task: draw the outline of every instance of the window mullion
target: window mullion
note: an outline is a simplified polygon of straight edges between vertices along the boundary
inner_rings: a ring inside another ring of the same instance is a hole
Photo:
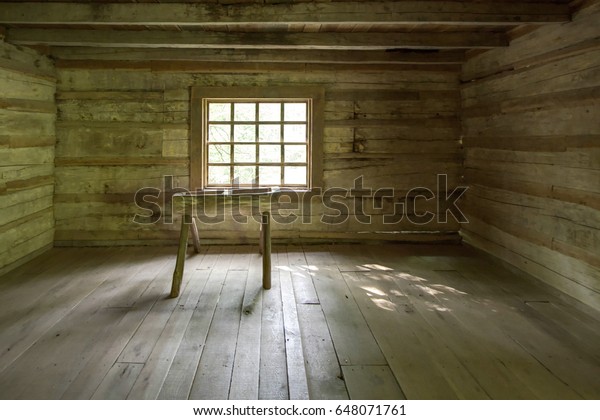
[[[284,180],[285,164],[284,156],[285,158],[284,151],[284,140],[283,142],[284,134],[284,103],[282,100],[280,107],[280,145],[281,143],[280,150],[280,185],[285,186]]]
[[[209,138],[209,102],[204,98],[201,103],[202,113],[202,152],[201,159],[202,157],[201,179],[201,183],[200,187],[203,188],[208,185],[209,177],[209,167],[208,160],[209,147],[208,142]],[[197,186],[193,186],[193,188],[197,188]]]
[[[235,127],[234,120],[234,109],[235,105],[232,100],[230,107],[230,136],[229,140],[230,142],[230,186],[233,186],[234,174],[234,163],[235,159],[234,152]]]
[[[257,186],[261,186],[260,175],[260,167],[259,165],[261,161],[260,157],[259,138],[259,105],[258,100],[255,104],[255,177]]]

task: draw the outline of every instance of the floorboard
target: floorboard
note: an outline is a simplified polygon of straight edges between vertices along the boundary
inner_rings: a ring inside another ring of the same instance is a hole
[[[136,363],[115,363],[111,368],[101,383],[92,396],[92,399],[97,400],[122,400],[126,398],[138,377],[144,366],[144,364]]]
[[[405,397],[400,389],[392,372],[388,366],[342,366],[343,375],[348,391],[350,399],[359,400],[403,400]]]
[[[210,272],[209,278],[188,325],[185,331],[181,342],[159,394],[158,399],[164,399],[175,400],[188,399],[195,376],[214,314],[223,286],[225,277],[223,271],[215,270],[208,268],[214,266],[220,254],[221,248],[212,247],[208,251],[200,266],[200,270]]]
[[[437,347],[433,350],[428,345],[432,340],[432,335],[429,329],[423,327],[423,322],[418,314],[399,308],[389,300],[390,291],[385,290],[382,285],[373,286],[373,279],[362,273],[345,273],[344,277],[357,302],[405,396],[410,399],[453,399],[459,397],[436,362],[437,358]]]
[[[107,268],[102,265],[116,250],[102,250],[96,254],[96,259],[90,258],[94,253],[82,254],[77,252],[73,260],[67,257],[65,263],[68,267],[72,261],[74,267],[70,270],[58,269],[46,278],[42,277],[39,289],[34,281],[15,285],[16,293],[6,293],[6,301],[2,303],[2,314],[0,318],[0,341],[2,345],[0,356],[0,373],[18,358],[50,328],[58,322],[66,315],[92,290],[100,284],[95,280],[91,285],[86,282],[77,281],[78,278],[100,273]]]
[[[282,268],[289,266],[287,258],[287,250],[284,251],[278,254],[279,276],[281,291],[285,334],[286,352],[287,372],[289,392],[289,398],[293,400],[305,400],[309,398],[306,368],[306,362],[304,358],[296,301],[292,281],[290,270]]]
[[[188,252],[180,298],[168,299],[175,262],[175,247],[56,248],[0,277],[0,398],[5,399],[325,399],[600,399],[600,314],[520,273],[507,269],[468,247],[456,245],[293,245],[272,247],[272,289],[262,289],[262,263],[255,246],[203,246],[199,254]]]
[[[280,280],[277,267],[278,263],[277,252],[272,254],[271,289],[263,295],[262,322],[260,350],[259,395],[259,399],[276,400],[285,400],[289,398],[289,392],[287,374],[285,338],[283,311],[281,296]]]
[[[216,308],[193,384],[190,393],[190,399],[210,399],[223,400],[228,398],[237,344],[245,285],[248,272],[236,270],[224,272],[225,280],[220,298]],[[244,344],[240,343],[242,349]]]
[[[184,334],[208,279],[209,273],[205,270],[196,270],[192,263],[192,267],[188,267],[189,279],[185,288],[178,301],[178,305],[171,315],[144,366],[127,397],[129,399],[156,399],[162,387]]]
[[[102,346],[98,346],[85,365],[67,388],[61,398],[66,399],[90,399],[103,380],[105,375],[110,371],[129,341],[157,300],[163,298],[170,290],[170,284],[163,280],[169,278],[173,269],[170,263],[172,259],[171,254],[164,251],[156,257],[156,261],[146,264],[143,270],[139,272],[136,276],[148,278],[149,283],[132,307],[127,309],[126,313],[118,323],[113,325]]]
[[[240,400],[258,400],[259,390],[260,360],[260,340],[262,333],[262,297],[263,293],[262,286],[262,263],[258,255],[248,253],[244,262],[247,273],[246,286],[242,303],[241,317],[237,340],[238,343],[245,343],[236,350],[231,383],[229,394],[229,399]]]

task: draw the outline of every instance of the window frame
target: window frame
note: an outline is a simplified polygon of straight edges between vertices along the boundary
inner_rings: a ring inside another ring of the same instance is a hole
[[[205,183],[207,179],[208,158],[205,154],[205,143],[207,136],[208,107],[204,103],[209,100],[224,102],[229,101],[233,103],[237,100],[258,102],[265,101],[288,101],[309,100],[309,114],[307,124],[308,135],[307,156],[307,168],[308,174],[306,187],[289,187],[281,186],[280,189],[311,190],[321,186],[323,173],[322,165],[323,155],[324,99],[324,88],[311,86],[254,87],[233,86],[229,87],[191,87],[190,168],[190,189],[195,190],[214,190],[231,188],[234,186],[222,187],[208,187]]]

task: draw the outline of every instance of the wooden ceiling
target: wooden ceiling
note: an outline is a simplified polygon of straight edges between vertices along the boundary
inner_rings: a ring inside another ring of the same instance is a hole
[[[512,35],[543,25],[570,20],[575,3],[564,0],[389,1],[283,0],[216,0],[194,1],[150,0],[122,1],[74,1],[14,2],[0,1],[0,35],[13,44],[33,46],[61,60],[179,60],[218,61],[330,63],[451,65],[462,62],[466,52],[484,50],[508,45]]]

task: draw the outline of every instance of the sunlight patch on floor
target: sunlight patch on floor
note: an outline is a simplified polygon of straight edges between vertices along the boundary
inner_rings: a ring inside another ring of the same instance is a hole
[[[396,305],[392,302],[386,299],[378,298],[372,298],[371,301],[378,307],[385,310],[390,311],[395,311],[396,309]]]
[[[364,264],[359,266],[360,267],[364,267],[368,269],[382,271],[393,271],[393,269],[379,264]]]

